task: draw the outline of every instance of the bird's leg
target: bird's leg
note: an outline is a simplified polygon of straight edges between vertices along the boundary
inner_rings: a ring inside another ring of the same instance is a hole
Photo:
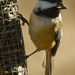
[[[26,59],[37,52],[37,50],[36,50],[29,55],[24,55],[26,56],[20,55],[22,58],[22,59]]]
[[[29,27],[29,24],[25,17],[23,17],[23,15],[19,13],[18,14],[18,18],[19,18],[24,22],[22,24],[24,25],[26,22]]]

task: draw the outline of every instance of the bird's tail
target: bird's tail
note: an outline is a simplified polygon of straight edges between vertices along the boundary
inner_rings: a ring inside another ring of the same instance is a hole
[[[42,65],[45,69],[45,75],[52,75],[53,73],[53,58],[51,52],[52,51],[45,51],[43,61]]]

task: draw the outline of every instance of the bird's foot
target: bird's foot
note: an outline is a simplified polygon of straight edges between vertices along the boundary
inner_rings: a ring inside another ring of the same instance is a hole
[[[20,13],[18,13],[18,18],[19,18],[23,21],[22,25],[24,25],[26,22],[28,26],[29,24],[25,17],[22,17],[24,16]]]
[[[25,60],[30,56],[28,55],[27,55],[23,56],[25,55],[20,55],[20,57],[24,60],[25,58]]]

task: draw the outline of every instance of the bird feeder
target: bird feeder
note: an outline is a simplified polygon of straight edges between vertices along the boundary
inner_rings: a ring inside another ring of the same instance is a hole
[[[27,65],[26,60],[22,59],[21,55],[25,55],[24,41],[23,38],[21,26],[20,21],[18,17],[18,13],[19,11],[17,0],[0,0],[0,75],[27,75]]]

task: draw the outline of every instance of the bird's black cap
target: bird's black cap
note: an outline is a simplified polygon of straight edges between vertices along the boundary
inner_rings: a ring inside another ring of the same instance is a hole
[[[42,1],[47,1],[53,3],[57,3],[55,2],[59,3],[62,3],[62,0],[39,0]]]

